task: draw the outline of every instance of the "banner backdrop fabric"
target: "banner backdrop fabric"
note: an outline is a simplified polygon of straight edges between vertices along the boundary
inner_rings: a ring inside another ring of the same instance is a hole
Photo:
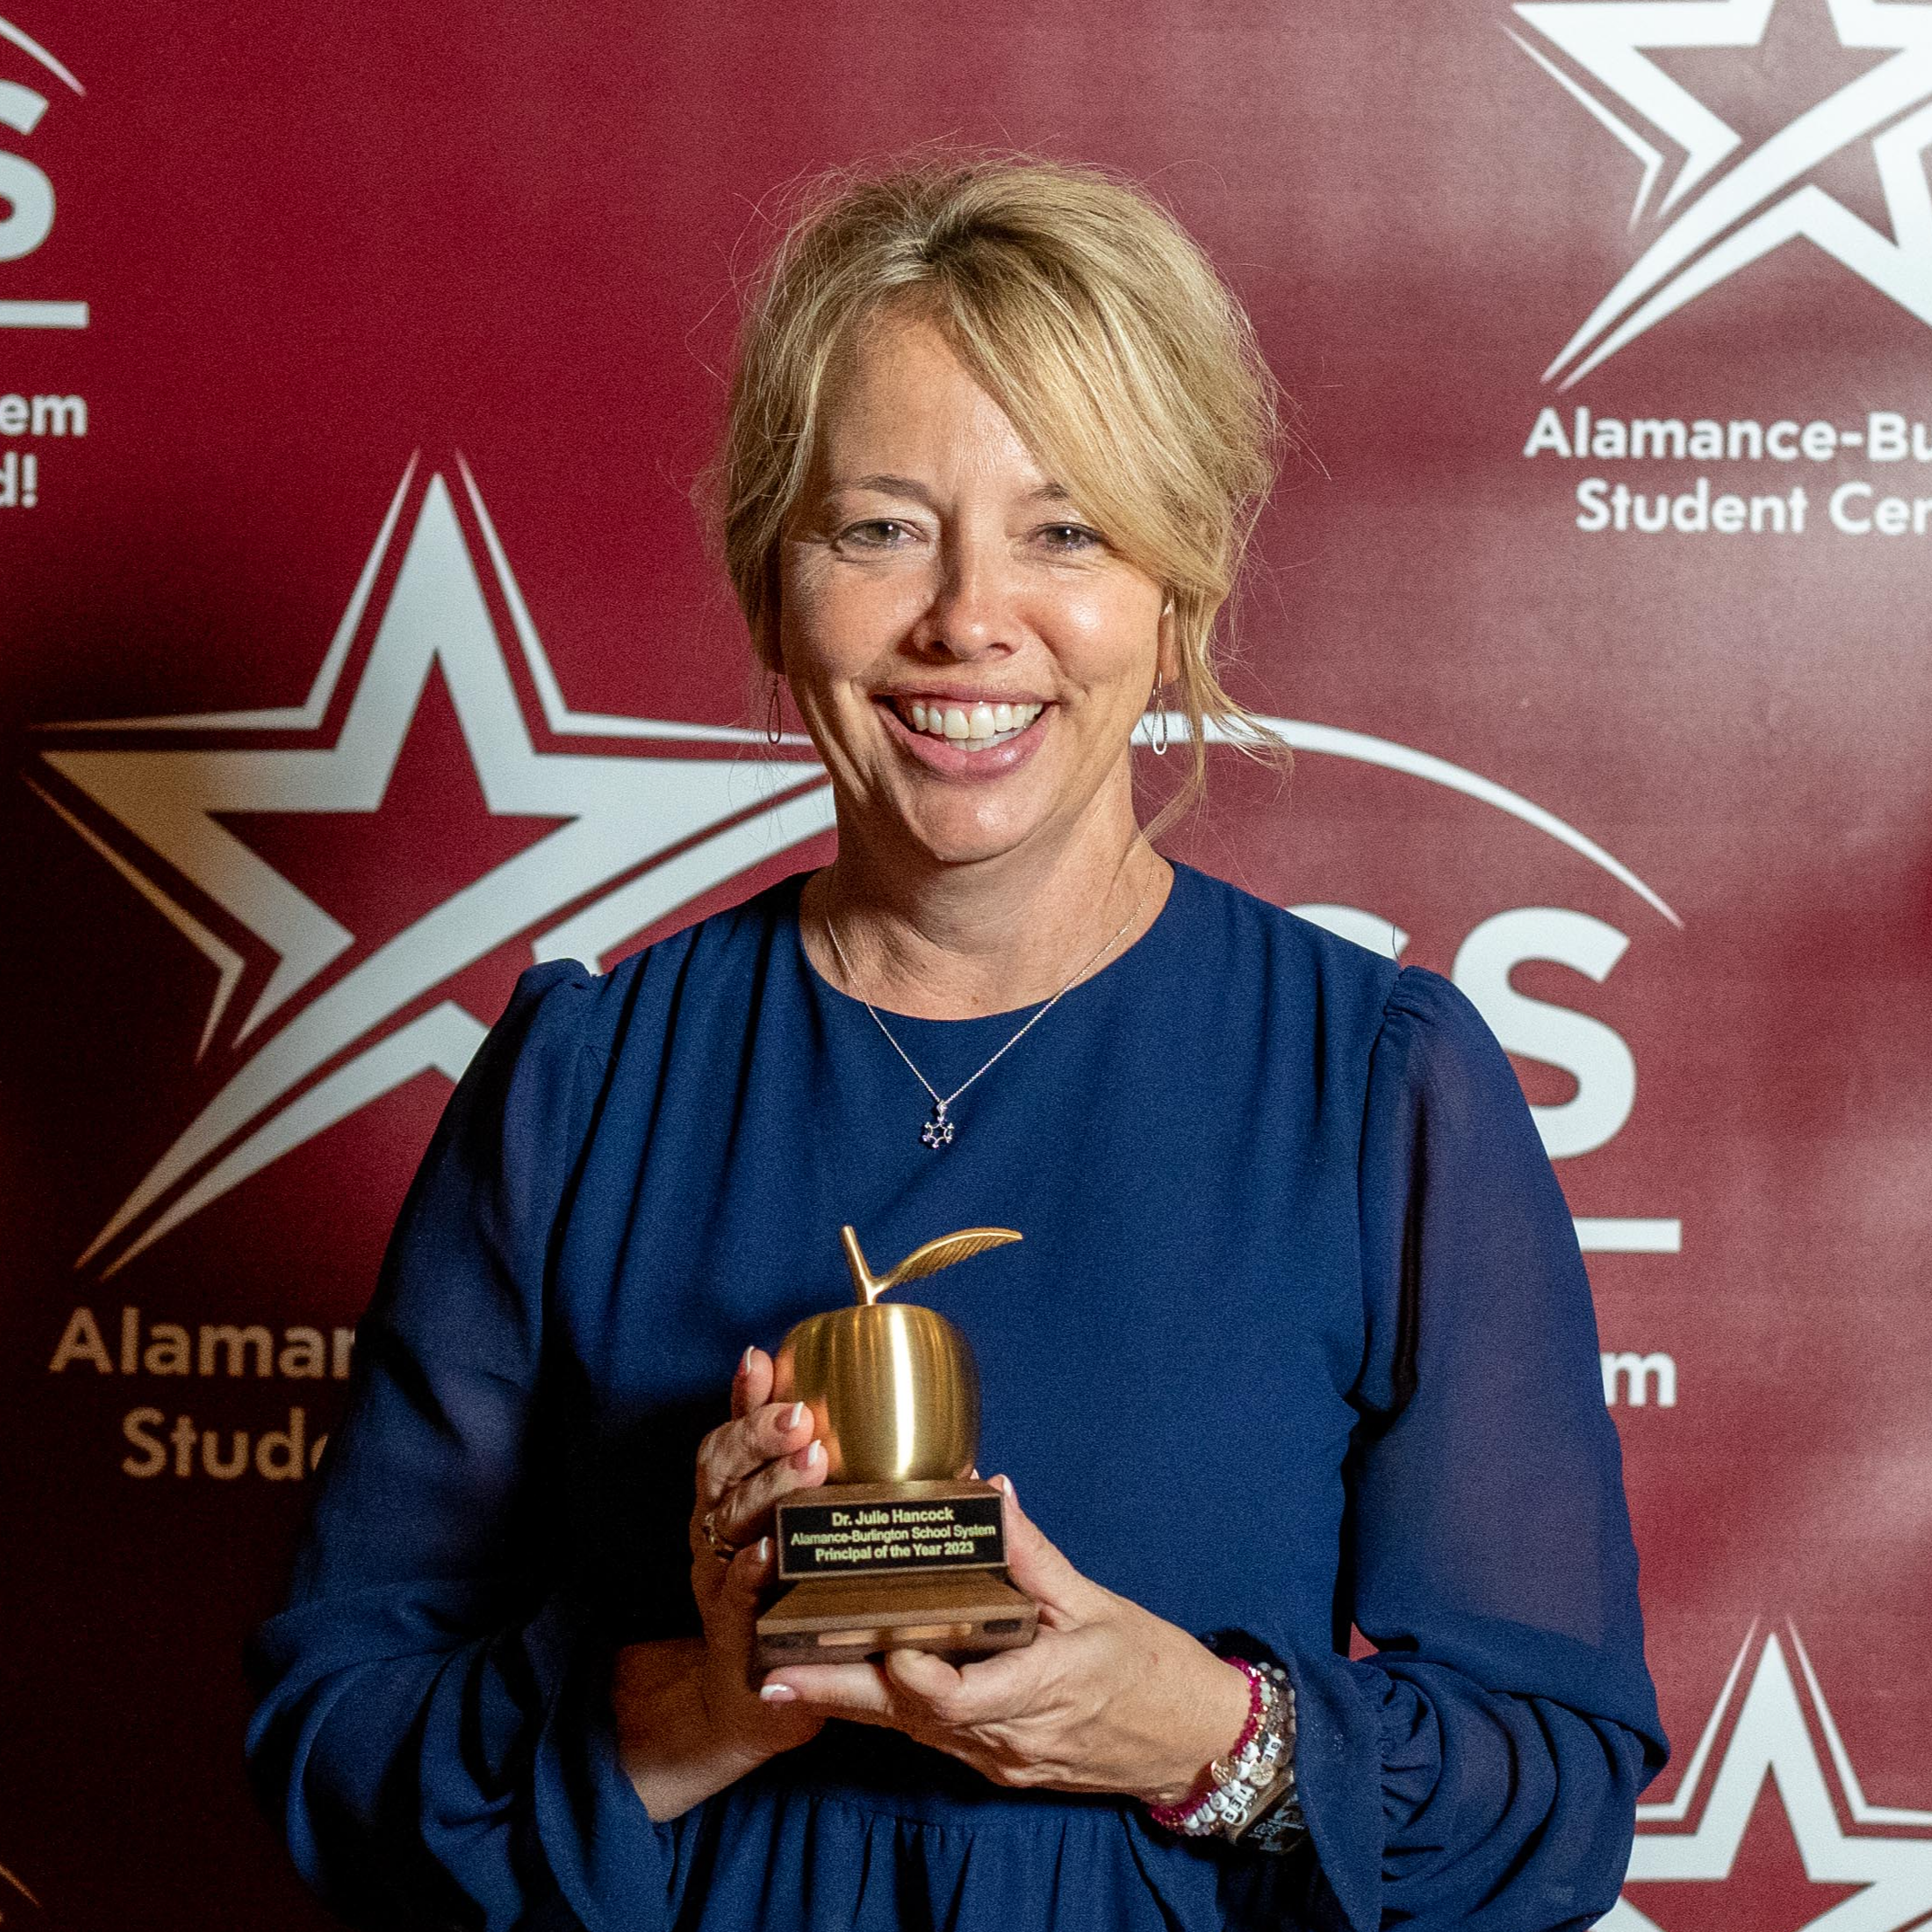
[[[1211,798],[1168,848],[1278,903],[1455,978],[1512,1053],[1586,1249],[1642,1555],[1651,1652],[1677,1757],[1646,1802],[1615,1932],[1901,1932],[1932,1916],[1932,1734],[1927,959],[1932,899],[1927,587],[1932,580],[1932,0],[1421,0],[794,5],[143,5],[0,0],[0,718],[5,731],[4,1289],[0,1290],[0,1924],[68,1928],[321,1927],[242,1778],[240,1643],[279,1591],[389,1224],[442,1103],[523,965],[567,955],[598,965],[830,853],[829,793],[805,741],[764,742],[740,626],[690,503],[719,419],[735,290],[799,178],[936,140],[1019,146],[1122,170],[1174,208],[1243,296],[1298,412],[1298,437],[1236,612],[1236,689],[1297,748],[1290,782],[1215,752]]]

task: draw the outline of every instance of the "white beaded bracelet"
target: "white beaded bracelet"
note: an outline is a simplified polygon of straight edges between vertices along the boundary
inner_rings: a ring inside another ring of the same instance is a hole
[[[1277,1726],[1283,1748],[1272,1765],[1272,1776],[1242,1816],[1224,1826],[1225,1836],[1255,1850],[1279,1854],[1292,1850],[1305,1834],[1306,1826],[1298,1798],[1294,1748],[1296,1733],[1294,1690],[1287,1672],[1278,1665],[1264,1662],[1257,1667],[1278,1696]]]
[[[1304,1827],[1296,1797],[1293,1751],[1295,1732],[1293,1689],[1285,1671],[1276,1665],[1231,1659],[1249,1678],[1254,1694],[1251,1719],[1234,1751],[1209,1766],[1206,1792],[1189,1808],[1162,1807],[1154,1813],[1160,1823],[1184,1835],[1241,1839],[1260,1850],[1289,1850]]]

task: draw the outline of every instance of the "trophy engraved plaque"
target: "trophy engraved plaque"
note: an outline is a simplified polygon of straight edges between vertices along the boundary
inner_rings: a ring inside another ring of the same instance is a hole
[[[757,1665],[853,1661],[899,1647],[965,1657],[1030,1644],[1037,1628],[1037,1606],[1006,1580],[1001,1492],[974,1476],[979,1414],[978,1373],[966,1338],[936,1310],[878,1298],[982,1252],[1023,1238],[1009,1228],[970,1228],[926,1243],[882,1277],[873,1277],[852,1227],[840,1230],[857,1304],[807,1318],[788,1334],[777,1354],[772,1400],[805,1402],[828,1458],[827,1483],[781,1500],[775,1510],[778,1582],[786,1587],[757,1620]]]

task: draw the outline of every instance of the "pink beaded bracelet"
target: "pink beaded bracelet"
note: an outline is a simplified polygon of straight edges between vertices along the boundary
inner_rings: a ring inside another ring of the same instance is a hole
[[[1232,1763],[1249,1747],[1260,1727],[1264,1707],[1263,1676],[1260,1670],[1244,1659],[1227,1659],[1248,1678],[1250,1698],[1247,1719],[1241,1733],[1224,1759],[1210,1763],[1186,1795],[1175,1804],[1149,1806],[1149,1814],[1157,1823],[1168,1830],[1179,1831],[1219,1784],[1218,1763]]]

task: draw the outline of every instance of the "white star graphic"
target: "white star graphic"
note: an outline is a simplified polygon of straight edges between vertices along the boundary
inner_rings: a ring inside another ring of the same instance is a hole
[[[1932,135],[1932,6],[1895,0],[1828,0],[1830,21],[1845,49],[1891,51],[1892,56],[1814,103],[1704,187],[1605,297],[1543,374],[1569,387],[1662,319],[1788,241],[1803,236],[1927,324],[1932,324],[1932,197],[1921,156]],[[1741,145],[1737,133],[1648,58],[1644,49],[1750,48],[1761,43],[1777,0],[1538,0],[1513,8],[1519,17],[1683,151],[1686,159],[1658,209],[1666,213],[1693,193]],[[1893,233],[1886,237],[1803,176],[1835,152],[1868,137]],[[1631,218],[1638,219],[1664,163],[1661,151],[1529,41],[1512,32],[1511,38],[1640,159],[1644,170]]]
[[[413,488],[413,460],[394,496],[308,696],[301,706],[72,722],[47,728],[70,741],[43,753],[31,788],[211,962],[217,979],[197,1058],[211,1051],[251,961],[210,926],[218,908],[253,940],[266,979],[226,1047],[261,1039],[142,1179],[79,1258],[109,1274],[291,1149],[426,1070],[457,1079],[485,1033],[482,1021],[436,988],[500,946],[528,933],[533,960],[575,957],[598,969],[621,944],[717,885],[833,826],[832,795],[818,764],[770,754],[759,732],[569,710],[473,478],[458,465],[476,527],[551,740],[655,740],[654,753],[566,753],[536,749],[446,479],[430,476],[380,616],[369,607]],[[372,812],[381,805],[433,668],[441,669],[485,803],[492,812],[567,820],[358,959],[356,935],[221,822],[222,815]],[[1374,765],[1463,793],[1538,829],[1619,881],[1675,926],[1679,916],[1628,867],[1556,815],[1480,775],[1414,748],[1333,726],[1263,718],[1296,750]],[[333,740],[323,741],[332,699],[369,621],[375,635]],[[746,747],[737,758],[670,756],[678,740]],[[1579,1222],[1587,1245],[1618,1246],[1617,1222]],[[235,749],[237,732],[288,740],[270,749]],[[193,890],[182,895],[155,875],[155,859]],[[1185,736],[1187,719],[1170,714],[1170,735]],[[135,741],[98,748],[101,733]],[[205,917],[181,901],[199,893]]]
[[[1755,1625],[1740,1651],[1672,1800],[1637,1806],[1638,1833],[1626,1882],[1706,1880],[1718,1883],[1729,1878],[1751,1812],[1768,1777],[1786,1811],[1806,1874],[1812,1883],[1861,1885],[1866,1888],[1808,1921],[1803,1932],[1902,1932],[1932,1912],[1932,1836],[1903,1837],[1844,1830],[1778,1635],[1767,1639],[1697,1827],[1688,1831],[1645,1830],[1645,1825],[1682,1825],[1693,1810],[1756,1634]],[[1789,1635],[1838,1783],[1844,1811],[1853,1825],[1932,1831],[1932,1812],[1873,1805],[1866,1798],[1808,1656],[1794,1626]],[[1665,1932],[1626,1897],[1600,1922],[1600,1932]]]
[[[817,765],[768,755],[758,732],[569,712],[466,465],[461,475],[553,737],[758,742],[758,751],[731,758],[536,750],[443,475],[430,476],[356,689],[332,743],[315,743],[412,486],[413,461],[396,493],[306,704],[299,707],[175,717],[88,721],[56,731],[192,733],[194,748],[56,749],[41,754],[46,766],[252,934],[275,962],[235,1042],[282,1018],[143,1178],[83,1254],[83,1264],[118,1245],[108,1274],[279,1156],[426,1069],[457,1078],[485,1032],[477,1017],[446,998],[390,1032],[386,1024],[463,969],[527,930],[534,960],[575,957],[599,967],[606,951],[714,885],[832,825],[831,794]],[[441,669],[489,811],[568,820],[378,945],[306,1003],[292,1004],[356,937],[219,821],[217,814],[372,812],[379,807],[434,664]],[[44,785],[28,781],[212,961],[218,977],[201,1043],[205,1053],[245,967],[241,954]],[[288,731],[296,742],[278,749],[230,749],[220,733]]]

